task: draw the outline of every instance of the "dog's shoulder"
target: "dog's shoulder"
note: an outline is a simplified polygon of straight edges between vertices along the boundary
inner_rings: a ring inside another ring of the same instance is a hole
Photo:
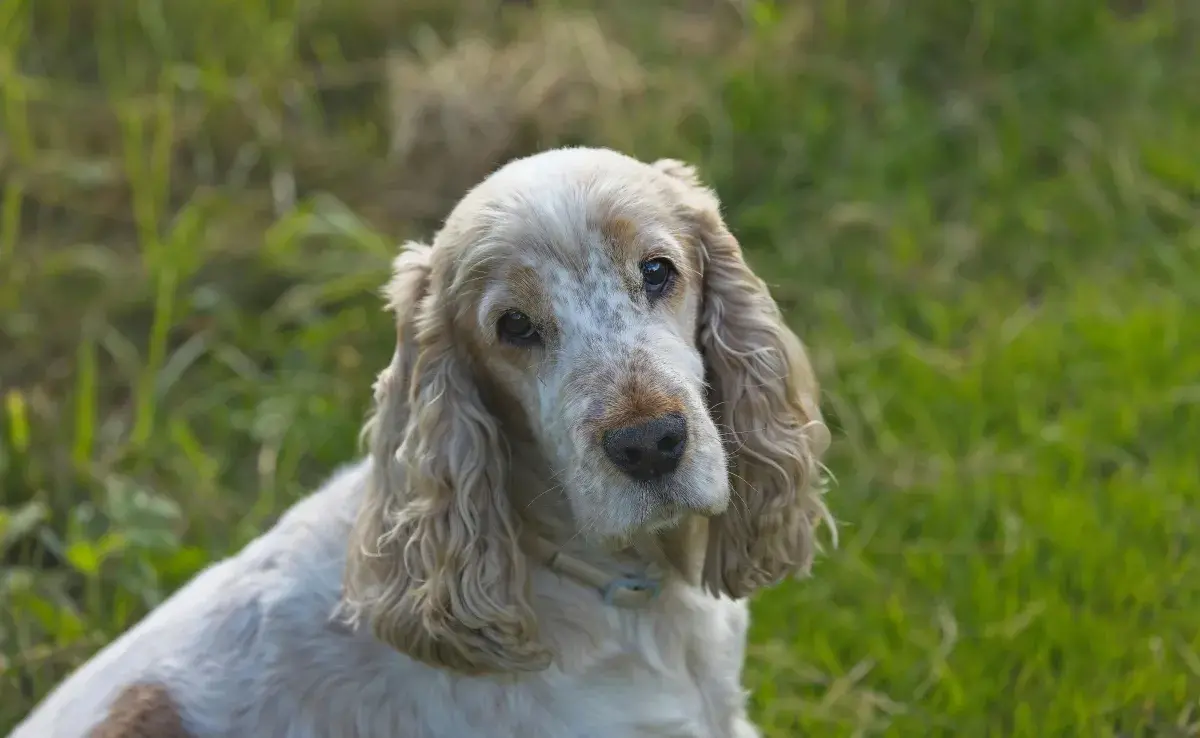
[[[139,735],[137,726],[157,724],[175,713],[185,725],[200,725],[199,734],[221,733],[222,725],[209,723],[237,709],[240,703],[261,699],[272,681],[285,681],[284,671],[295,667],[288,655],[300,644],[309,649],[345,636],[330,622],[339,597],[347,538],[367,474],[365,463],[339,470],[321,489],[292,506],[271,528],[234,555],[206,568],[128,631],[105,647],[64,681],[17,728],[10,738],[84,737],[96,726],[107,726],[98,735]]]

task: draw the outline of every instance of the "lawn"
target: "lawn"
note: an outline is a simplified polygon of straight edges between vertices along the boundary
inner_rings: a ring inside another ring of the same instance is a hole
[[[833,433],[831,506],[840,523],[841,545],[820,558],[813,576],[757,598],[747,679],[755,716],[769,736],[1200,736],[1200,114],[1200,6],[1181,0],[859,0],[608,2],[563,2],[451,3],[432,0],[177,0],[170,3],[7,0],[0,5],[0,732],[5,732],[57,681],[209,562],[239,548],[340,463],[354,458],[373,376],[391,357],[393,334],[376,293],[399,240],[428,236],[464,189],[507,158],[558,144],[587,143],[693,161],[722,195],[731,225],[814,356]]]

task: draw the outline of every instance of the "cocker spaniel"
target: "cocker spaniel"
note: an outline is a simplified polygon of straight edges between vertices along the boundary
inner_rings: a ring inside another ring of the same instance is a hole
[[[386,298],[397,319],[397,349],[376,383],[367,459],[343,470],[238,554],[209,568],[66,680],[14,731],[15,738],[137,737],[436,738],[748,738],[759,735],[747,716],[741,676],[749,614],[744,597],[810,567],[818,524],[829,519],[821,494],[820,459],[829,437],[818,410],[816,382],[802,346],[720,217],[718,199],[686,164],[668,159],[648,164],[606,149],[568,147],[513,161],[486,178],[457,204],[430,246],[410,242],[396,260]]]

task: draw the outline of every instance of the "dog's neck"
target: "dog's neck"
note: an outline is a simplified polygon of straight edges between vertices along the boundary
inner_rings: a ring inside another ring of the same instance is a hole
[[[700,518],[688,518],[678,528],[662,532],[641,534],[622,541],[606,540],[587,535],[572,513],[560,485],[542,464],[523,461],[511,470],[512,503],[522,522],[525,550],[537,564],[595,590],[603,601],[613,606],[635,608],[647,605],[670,580],[679,579],[693,583],[698,582],[707,522]]]

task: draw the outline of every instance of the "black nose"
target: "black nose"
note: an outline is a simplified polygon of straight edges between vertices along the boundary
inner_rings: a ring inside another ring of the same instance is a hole
[[[647,481],[670,473],[676,469],[683,454],[686,443],[686,421],[680,413],[670,413],[651,420],[643,424],[606,431],[602,437],[602,445],[607,456],[615,465],[632,478],[641,481]]]

